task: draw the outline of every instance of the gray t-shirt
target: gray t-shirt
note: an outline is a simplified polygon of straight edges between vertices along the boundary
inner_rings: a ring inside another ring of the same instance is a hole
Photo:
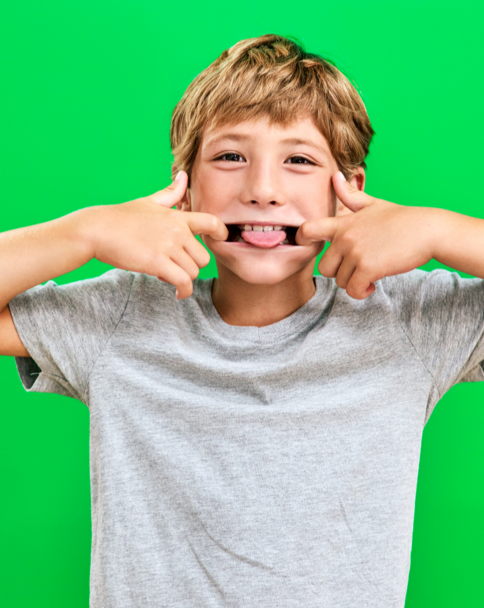
[[[437,401],[455,382],[484,380],[484,282],[441,270],[428,273],[419,270],[378,281],[376,292],[363,301],[353,300],[331,280],[316,276],[317,294],[290,317],[263,328],[227,326],[218,315],[211,300],[211,280],[195,282],[193,297],[177,302],[173,287],[146,275],[113,270],[98,278],[60,286],[50,282],[18,296],[9,304],[18,333],[32,357],[16,360],[26,389],[70,395],[86,403],[90,410],[90,457],[92,500],[91,608],[400,608],[404,606],[409,570],[416,488],[422,431]]]

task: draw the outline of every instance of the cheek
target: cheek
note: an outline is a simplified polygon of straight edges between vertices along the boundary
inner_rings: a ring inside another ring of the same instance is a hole
[[[216,215],[223,210],[226,197],[222,196],[225,190],[218,180],[214,180],[212,175],[197,176],[197,180],[193,183],[190,194],[191,206],[192,211],[197,212],[210,213]]]
[[[325,180],[325,183],[318,182],[305,189],[301,197],[301,192],[297,193],[298,198],[301,202],[301,210],[304,216],[309,219],[332,216],[335,214],[336,204],[336,196],[330,180]]]

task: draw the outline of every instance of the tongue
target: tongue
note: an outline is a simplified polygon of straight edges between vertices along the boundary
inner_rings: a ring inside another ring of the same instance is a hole
[[[263,231],[243,230],[241,233],[242,238],[247,242],[258,247],[265,248],[271,248],[280,244],[286,237],[286,232],[283,230]]]

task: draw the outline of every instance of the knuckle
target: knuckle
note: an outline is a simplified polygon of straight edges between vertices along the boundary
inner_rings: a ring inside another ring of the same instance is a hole
[[[165,190],[160,191],[153,194],[147,198],[158,205],[168,209],[173,206],[176,202],[171,192],[165,189]]]
[[[298,233],[299,237],[302,237],[303,239],[310,238],[310,230],[308,227],[308,222],[310,221],[307,221],[300,225],[298,229]]]
[[[166,264],[166,258],[165,254],[157,251],[149,251],[144,258],[144,264],[149,268],[164,268]]]
[[[353,286],[350,286],[346,288],[346,290],[349,296],[355,299],[362,299],[360,294],[358,290]]]
[[[191,286],[192,282],[191,278],[187,275],[180,277],[180,278],[177,283],[180,287],[184,288],[188,288]]]
[[[178,237],[185,233],[184,228],[184,227],[181,223],[177,222],[174,222],[172,226],[172,234]]]
[[[145,197],[147,201],[154,202],[154,203],[159,204],[163,202],[165,198],[163,194],[164,192],[163,190],[152,193],[146,197]]]
[[[149,257],[149,262],[150,266],[156,268],[160,270],[165,271],[167,267],[171,264],[170,258],[163,252],[153,252],[150,258]]]
[[[320,262],[319,266],[318,264],[318,269],[322,276],[324,276],[328,278],[334,278],[335,275],[332,271],[330,266],[326,263]]]
[[[186,236],[186,231],[184,226],[178,223],[174,223],[164,241],[164,244],[170,248],[170,249],[178,245],[183,241]]]
[[[300,225],[298,230],[302,235],[307,236],[309,228],[308,229],[309,220]]]
[[[352,243],[348,248],[349,253],[352,259],[356,264],[357,262],[359,267],[367,258],[366,253],[364,249],[360,244],[356,243]]]
[[[341,246],[346,249],[353,249],[354,251],[355,246],[355,242],[352,233],[349,231],[344,231],[339,235],[338,236],[338,241]]]
[[[360,257],[358,261],[358,269],[362,274],[369,275],[372,271],[373,266],[371,262],[368,258],[362,257]]]
[[[171,214],[172,212],[173,217],[182,222],[185,223],[185,216],[183,211],[176,209],[171,209]]]
[[[311,239],[315,238],[318,234],[319,230],[318,231],[319,226],[317,222],[315,221],[310,221],[303,224],[302,228],[302,232],[304,236]]]
[[[201,256],[200,257],[201,266],[203,267],[207,266],[210,262],[210,255],[204,248],[204,250]]]
[[[224,225],[219,218],[215,217],[216,216],[211,216],[209,219],[208,224],[208,228],[211,232],[215,232],[223,229]]]
[[[194,267],[190,269],[189,275],[192,281],[198,277],[199,273],[199,269],[195,264]]]

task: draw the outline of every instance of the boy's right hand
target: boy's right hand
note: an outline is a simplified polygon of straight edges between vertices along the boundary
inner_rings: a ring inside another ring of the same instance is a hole
[[[199,275],[199,270],[210,262],[210,254],[194,236],[200,234],[208,235],[217,240],[226,240],[228,231],[224,223],[215,215],[171,209],[175,205],[180,205],[186,191],[188,179],[186,172],[181,171],[173,182],[166,188],[149,196],[121,204],[90,208],[94,212],[89,221],[89,229],[94,248],[94,258],[121,269],[152,275],[175,286],[177,299],[183,299],[191,295],[193,290],[192,281]]]

